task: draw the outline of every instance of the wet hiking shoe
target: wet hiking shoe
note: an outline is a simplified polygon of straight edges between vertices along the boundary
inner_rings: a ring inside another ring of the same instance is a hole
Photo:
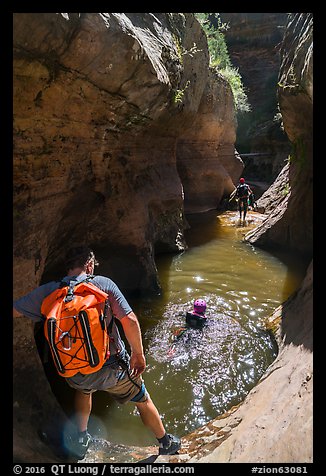
[[[181,442],[179,438],[170,434],[167,434],[168,440],[168,444],[163,445],[163,443],[160,443],[159,450],[159,455],[172,455],[177,453],[181,446]]]
[[[72,440],[69,446],[69,451],[72,455],[76,456],[79,460],[84,458],[88,449],[89,446],[92,439],[91,435],[87,431],[86,434],[77,436],[78,437],[73,440]]]

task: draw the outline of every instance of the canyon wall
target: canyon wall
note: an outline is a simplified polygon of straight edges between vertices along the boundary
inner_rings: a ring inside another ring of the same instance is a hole
[[[184,249],[184,209],[200,211],[211,208],[238,178],[243,166],[234,153],[234,110],[227,108],[232,94],[225,83],[209,71],[206,40],[192,14],[94,14],[87,14],[18,14],[14,14],[14,295],[18,296],[59,271],[63,252],[70,241],[89,242],[100,255],[111,254],[100,266],[129,291],[135,287],[141,290],[159,290],[154,259],[154,253]],[[279,355],[264,377],[240,406],[183,439],[183,454],[167,458],[173,462],[312,462],[312,263],[300,290],[269,318],[278,325]],[[279,99],[285,130],[293,146],[290,160],[282,174],[277,203],[263,198],[271,214],[263,226],[245,238],[254,245],[295,250],[306,259],[312,258],[312,14],[291,14],[282,46],[282,66],[279,78]],[[65,418],[52,393],[35,350],[31,323],[23,318],[14,320],[14,462],[60,462],[41,441],[37,431],[48,419],[50,426],[60,425]],[[207,196],[201,184],[206,175],[217,188]],[[216,91],[225,92],[225,96],[211,96]],[[223,119],[229,128],[223,129]]]
[[[282,47],[282,60],[279,78],[278,97],[285,129],[292,146],[291,154],[287,163],[275,182],[273,194],[268,189],[258,202],[264,209],[268,208],[270,214],[265,222],[246,236],[247,240],[260,246],[264,246],[294,250],[308,259],[312,257],[313,243],[313,23],[312,14],[296,14],[290,17]]]
[[[209,71],[206,37],[192,14],[38,14],[14,14],[14,266],[15,294],[20,295],[59,271],[65,250],[70,243],[88,242],[102,255],[102,272],[110,274],[127,291],[159,291],[154,253],[180,250],[186,247],[183,236],[184,212],[192,208],[194,190],[200,189],[199,211],[217,207],[222,197],[230,192],[243,167],[242,161],[235,157],[234,145],[236,124],[231,90],[225,81]],[[209,175],[210,187],[205,186]]]
[[[203,211],[217,206],[222,197],[230,193],[243,168],[243,162],[236,156],[234,146],[236,123],[231,89],[222,78],[210,72],[206,37],[193,14],[137,13],[15,13],[13,24],[14,156],[13,160],[14,184],[13,211],[14,215],[13,274],[14,298],[22,295],[41,283],[61,275],[66,248],[74,244],[88,243],[93,247],[100,261],[99,272],[113,278],[124,292],[160,292],[160,287],[154,257],[156,253],[184,250],[187,246],[184,239],[185,211]],[[14,321],[14,453],[17,461],[46,461],[48,457],[36,431],[46,417],[55,415],[54,422],[63,418],[47,382],[35,349],[32,324],[24,318]]]
[[[238,68],[252,111],[239,114],[236,145],[240,155],[247,153],[260,154],[247,157],[243,156],[246,178],[253,180],[259,180],[271,184],[284,165],[284,161],[290,152],[290,144],[287,136],[281,125],[281,117],[278,106],[277,89],[278,76],[281,62],[281,53],[280,48],[287,21],[287,13],[220,13],[221,20],[229,26],[225,33],[229,55],[233,65]]]
[[[282,59],[279,77],[278,97],[285,130],[292,145],[291,157],[275,181],[257,203],[267,215],[264,223],[244,236],[246,240],[255,245],[278,250],[282,248],[297,255],[297,259],[308,263],[306,275],[299,289],[267,318],[266,325],[274,334],[278,342],[279,354],[260,381],[248,395],[243,403],[186,437],[184,444],[186,454],[181,457],[170,457],[172,462],[186,461],[190,463],[310,463],[314,462],[313,401],[313,251],[312,243],[313,227],[312,217],[313,213],[312,189],[313,171],[312,141],[313,83],[313,16],[309,13],[293,13],[289,17],[282,45]]]

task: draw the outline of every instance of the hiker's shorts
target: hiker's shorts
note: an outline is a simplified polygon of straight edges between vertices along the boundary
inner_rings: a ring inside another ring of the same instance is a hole
[[[93,374],[84,375],[80,374],[75,375],[74,377],[66,378],[67,384],[85,394],[90,394],[99,391],[105,391],[114,399],[120,403],[126,403],[130,401],[137,402],[145,402],[149,396],[141,376],[131,379],[134,381],[131,381],[125,369],[124,369],[117,363],[112,363],[114,364],[104,366],[98,371]]]
[[[148,393],[144,384],[143,380],[140,376],[133,381],[140,386],[140,390],[133,382],[132,383],[127,375],[124,379],[120,380],[116,386],[105,390],[111,397],[120,403],[126,403],[130,401],[138,403],[144,402],[148,400]]]

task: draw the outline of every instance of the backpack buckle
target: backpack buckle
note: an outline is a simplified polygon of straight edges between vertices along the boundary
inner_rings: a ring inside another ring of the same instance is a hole
[[[62,344],[63,349],[67,351],[71,350],[71,337],[69,333],[69,332],[65,331],[67,332],[63,332],[60,337],[59,340]]]

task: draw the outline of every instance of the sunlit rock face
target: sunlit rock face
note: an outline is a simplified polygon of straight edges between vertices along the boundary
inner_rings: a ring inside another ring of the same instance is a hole
[[[217,207],[223,195],[232,191],[232,182],[240,175],[243,165],[234,155],[234,145],[236,124],[231,90],[223,79],[209,72],[206,37],[192,14],[129,14],[96,13],[68,14],[14,14],[14,261],[15,293],[19,295],[51,276],[61,268],[63,251],[72,243],[88,242],[102,254],[101,272],[110,274],[127,291],[159,291],[159,285],[154,258],[156,252],[184,250],[184,209],[201,211]]]
[[[292,145],[292,150],[287,164],[277,180],[278,186],[274,193],[266,192],[270,197],[270,202],[276,201],[277,205],[273,210],[265,224],[247,236],[250,242],[263,246],[268,245],[279,246],[294,250],[307,256],[312,257],[313,223],[313,157],[312,153],[313,143],[313,44],[313,25],[312,14],[293,14],[289,18],[286,32],[282,46],[282,60],[279,78],[278,97],[285,130]],[[261,201],[266,200],[263,194]]]
[[[234,189],[234,185],[237,181],[243,169],[243,164],[234,147],[236,136],[236,131],[234,125],[236,120],[233,105],[233,95],[226,81],[214,71],[210,71],[204,92],[199,106],[198,113],[191,128],[186,131],[178,140],[177,147],[177,167],[183,185],[185,197],[185,211],[189,213],[201,212],[216,208],[223,197],[230,194]]]

